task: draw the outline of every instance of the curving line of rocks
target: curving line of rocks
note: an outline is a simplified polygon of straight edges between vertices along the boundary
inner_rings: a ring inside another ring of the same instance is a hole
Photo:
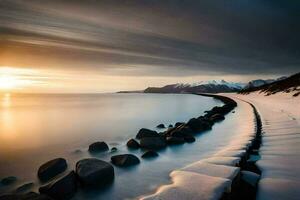
[[[144,153],[147,155],[150,154],[157,155],[153,152],[165,148],[170,145],[177,145],[185,143],[190,143],[195,142],[195,135],[211,129],[214,124],[225,119],[225,115],[233,110],[237,106],[236,102],[229,98],[221,96],[215,95],[213,97],[220,100],[225,104],[222,106],[217,106],[210,110],[205,112],[206,114],[197,118],[192,118],[186,123],[181,122],[177,122],[174,126],[169,125],[169,127],[166,131],[160,132],[143,128],[140,130],[136,136],[136,140],[132,138],[127,143],[127,147],[134,149],[142,148],[143,149],[151,150],[149,154],[149,152]],[[165,128],[164,124],[159,124],[156,128]],[[209,96],[208,94],[204,96]]]
[[[0,200],[8,200],[12,199],[21,200],[25,199],[28,200],[32,199],[39,200],[48,200],[52,199],[57,200],[63,200],[72,198],[80,186],[81,187],[97,187],[109,184],[114,181],[114,167],[109,163],[105,161],[93,158],[84,159],[77,162],[75,167],[76,169],[57,179],[55,178],[67,170],[67,161],[63,158],[57,158],[47,162],[40,166],[37,173],[38,177],[42,183],[46,183],[39,190],[40,194],[32,192],[24,194],[12,194],[1,196]],[[206,96],[211,96],[220,100],[225,104],[222,106],[217,106],[206,112],[206,114],[197,118],[190,119],[187,123],[179,122],[172,126],[171,124],[166,131],[160,132],[143,128],[136,134],[136,139],[129,139],[126,146],[130,149],[136,149],[140,148],[146,151],[141,157],[144,158],[157,157],[158,155],[157,151],[171,145],[177,145],[185,143],[190,143],[196,140],[194,136],[195,135],[211,129],[214,124],[225,119],[225,115],[233,110],[237,105],[235,101],[227,97],[215,95],[203,95]],[[122,154],[120,155],[111,156],[111,163],[116,166],[121,167],[133,166],[141,162],[138,157],[132,154]],[[109,146],[104,142],[95,142],[89,146],[89,152],[93,153],[109,151]],[[164,124],[159,124],[156,128],[165,128]],[[118,149],[114,148],[110,151],[115,151]]]
[[[178,170],[173,171],[170,175],[172,179],[173,184],[162,186],[156,193],[140,198],[143,200],[154,200],[159,199],[163,200],[192,199],[211,200],[215,199],[230,200],[254,200],[256,197],[257,185],[260,178],[261,172],[255,163],[260,158],[259,153],[259,149],[261,145],[262,137],[262,123],[258,112],[254,106],[249,103],[252,106],[255,118],[255,134],[249,132],[241,133],[242,138],[227,149],[225,149],[209,158],[201,160]]]

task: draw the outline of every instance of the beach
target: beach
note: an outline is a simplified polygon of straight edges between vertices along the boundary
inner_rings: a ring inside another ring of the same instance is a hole
[[[299,181],[296,175],[299,168],[284,164],[296,162],[293,158],[298,156],[297,147],[293,146],[297,143],[297,130],[299,130],[299,116],[296,109],[288,110],[283,107],[279,111],[271,105],[285,105],[286,101],[294,102],[296,108],[298,101],[292,98],[288,100],[285,96],[273,100],[269,107],[265,105],[266,98],[270,100],[273,96],[263,97],[259,94],[250,95],[220,94],[224,96],[228,96],[236,101],[237,107],[231,112],[225,116],[225,120],[214,124],[213,129],[196,136],[196,143],[168,147],[167,150],[159,151],[159,157],[154,159],[142,160],[141,164],[127,169],[115,168],[117,175],[112,185],[100,191],[90,190],[79,190],[72,199],[92,199],[102,197],[110,199],[180,199],[184,198],[195,199],[219,199],[223,198],[238,199],[245,188],[241,188],[244,180],[253,186],[245,189],[251,193],[252,197],[257,195],[258,199],[268,199],[278,192],[277,196],[292,199],[298,195],[296,190],[291,187],[283,187],[279,190],[278,185],[297,185]],[[281,136],[277,134],[264,137],[269,132],[278,129],[279,131],[283,128],[288,128],[287,135]],[[134,190],[129,189],[130,187],[123,185],[129,179],[135,179],[140,186]],[[294,155],[287,158],[279,154],[277,145],[285,143],[281,138],[286,138],[290,147],[281,147],[280,151],[287,155]],[[82,151],[79,155],[75,155],[75,159],[92,156]],[[110,155],[102,153],[91,157],[108,159]],[[260,171],[254,171],[252,165],[246,164],[252,159]],[[262,135],[262,146],[254,147],[257,140]],[[140,150],[128,150],[138,156],[141,152]],[[118,146],[121,152],[126,152],[127,150]],[[174,157],[180,157],[181,161],[174,160]],[[260,152],[253,157],[254,150]],[[278,164],[280,158],[286,162]],[[35,184],[31,189],[37,188],[39,184]],[[276,176],[272,176],[272,170],[276,172]],[[143,177],[143,182],[139,181],[138,177]],[[204,98],[213,99],[213,95]],[[276,116],[275,123],[271,120]],[[132,194],[126,197],[128,191]],[[205,144],[206,151],[202,151]],[[14,187],[22,184],[18,182]],[[271,114],[277,110],[276,115]],[[156,170],[159,165],[161,170]],[[199,98],[204,97],[193,95]],[[23,184],[29,181],[24,180]],[[292,142],[289,136],[293,138]],[[169,166],[163,168],[160,166]]]
[[[289,199],[296,200],[299,196],[299,153],[299,134],[300,128],[299,123],[300,115],[299,100],[290,94],[281,93],[269,96],[257,92],[249,95],[225,94],[221,94],[237,100],[239,106],[243,102],[253,107],[255,113],[257,112],[256,120],[261,120],[261,125],[257,124],[253,126],[257,132],[258,125],[261,126],[261,146],[255,152],[251,146],[257,138],[254,132],[248,132],[243,131],[233,142],[230,147],[222,150],[210,158],[201,160],[178,170],[173,171],[170,175],[172,181],[169,185],[161,186],[154,194],[141,198],[144,199],[181,199],[185,198],[192,199],[242,199],[236,197],[236,186],[240,191],[241,180],[248,182],[256,190],[249,190],[243,199],[258,199],[262,200],[271,199]],[[245,157],[246,153],[247,162],[254,164],[258,169],[251,167],[243,170],[242,166],[236,167],[241,158]],[[252,153],[248,154],[250,148]],[[257,173],[250,173],[254,171]],[[258,115],[260,119],[257,119]]]

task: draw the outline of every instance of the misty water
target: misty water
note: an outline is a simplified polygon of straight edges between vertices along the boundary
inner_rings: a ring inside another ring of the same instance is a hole
[[[36,176],[38,167],[45,162],[56,157],[63,157],[67,159],[69,171],[73,169],[77,161],[84,158],[95,157],[109,162],[112,155],[123,153],[131,153],[140,157],[143,150],[127,150],[126,141],[135,136],[139,129],[144,127],[154,129],[160,123],[167,125],[187,120],[204,114],[204,111],[223,103],[212,98],[188,94],[109,94],[77,95],[70,94],[50,95],[21,95],[5,94],[1,96],[0,112],[0,178],[7,176],[18,176],[18,181],[10,187],[0,187],[0,193],[7,192],[27,182],[34,182],[35,186],[31,189],[37,191],[40,184]],[[130,199],[152,192],[161,185],[170,182],[169,175],[171,171],[208,156],[227,145],[233,137],[246,127],[237,124],[244,111],[238,107],[235,114],[230,113],[224,122],[216,124],[211,131],[198,135],[195,143],[169,147],[159,152],[160,156],[154,159],[146,160],[142,159],[139,165],[128,168],[115,167],[115,179],[112,185],[100,190],[80,190],[73,199]],[[117,147],[119,151],[112,153],[108,152],[90,155],[87,150],[89,144],[97,141],[106,141],[110,147]]]

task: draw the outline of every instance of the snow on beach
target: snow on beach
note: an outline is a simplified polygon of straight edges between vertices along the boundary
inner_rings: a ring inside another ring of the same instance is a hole
[[[262,118],[263,138],[263,143],[260,149],[258,156],[250,157],[251,160],[261,159],[256,162],[262,173],[261,177],[253,175],[254,173],[246,171],[240,172],[249,182],[247,183],[255,185],[258,178],[261,178],[258,185],[257,200],[279,200],[286,199],[293,200],[299,199],[300,193],[300,118],[300,98],[287,93],[280,93],[269,96],[256,92],[248,95],[228,94],[222,94],[234,98],[244,110],[248,107],[241,100],[252,103],[257,109]],[[198,199],[202,200],[215,199],[220,199],[224,193],[229,193],[236,177],[240,170],[236,165],[243,156],[255,135],[254,130],[242,132],[226,147],[221,149],[214,155],[210,157],[191,164],[181,169],[173,171],[170,175],[172,183],[161,187],[154,194],[141,198],[146,200],[159,199],[167,200],[186,199]],[[241,118],[241,125],[246,126],[243,122],[247,121],[244,115]],[[253,113],[248,111],[249,117],[253,117]],[[247,128],[244,130],[252,130]]]
[[[237,100],[238,106],[241,107],[241,112],[235,113],[240,116],[243,120],[236,126],[241,128],[240,129],[239,135],[236,135],[229,145],[221,148],[213,155],[207,158],[198,161],[180,169],[173,171],[170,175],[172,184],[162,186],[152,195],[142,197],[143,200],[154,200],[158,199],[167,200],[187,199],[194,200],[209,200],[220,199],[225,193],[230,193],[235,181],[239,178],[240,169],[237,165],[246,153],[248,147],[255,135],[254,118],[253,110],[249,104],[239,100]]]
[[[292,94],[286,93],[278,93],[270,96],[266,96],[262,93],[255,92],[248,95],[228,95],[230,96],[239,98],[250,102],[254,104],[258,110],[262,118],[263,128],[263,143],[260,151],[261,159],[256,163],[262,171],[262,176],[258,188],[257,199],[262,200],[280,200],[285,199],[294,200],[299,199],[300,195],[300,132],[300,97],[293,97]]]

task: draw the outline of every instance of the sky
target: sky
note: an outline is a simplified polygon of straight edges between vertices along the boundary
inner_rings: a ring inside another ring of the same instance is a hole
[[[120,90],[138,90],[150,86],[161,86],[167,84],[181,82],[197,82],[202,80],[219,79],[243,82],[258,78],[271,78],[295,73],[300,71],[300,1],[293,0],[162,0],[16,0],[0,0],[0,88],[5,89],[32,92],[112,92]]]

